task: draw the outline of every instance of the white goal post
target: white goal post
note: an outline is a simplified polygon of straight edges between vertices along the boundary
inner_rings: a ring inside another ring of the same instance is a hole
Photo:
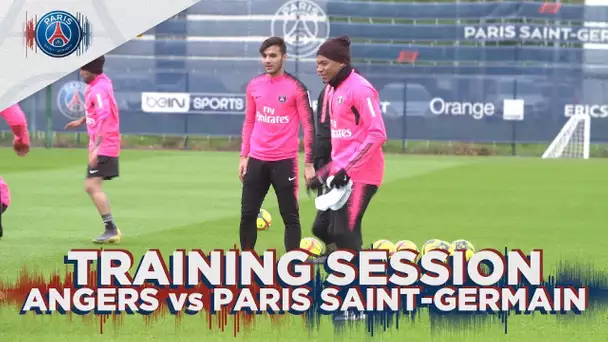
[[[586,114],[577,114],[570,117],[570,118],[562,128],[556,137],[542,155],[542,159],[570,158],[589,159],[590,131],[590,125],[591,123],[590,116]]]

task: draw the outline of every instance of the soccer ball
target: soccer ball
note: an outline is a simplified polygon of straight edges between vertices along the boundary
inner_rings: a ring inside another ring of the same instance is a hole
[[[393,253],[403,250],[413,250],[419,253],[419,250],[415,243],[409,240],[402,240],[397,242],[394,246]]]
[[[324,245],[322,242],[315,238],[311,237],[306,237],[300,241],[300,248],[305,250],[312,254],[313,257],[319,257],[324,253],[325,249]]]
[[[474,255],[475,251],[473,244],[466,240],[460,239],[462,240],[457,240],[452,242],[450,246],[450,255],[452,256],[456,250],[466,250],[465,255],[466,261],[470,260],[470,258]]]
[[[394,245],[391,241],[383,239],[381,239],[373,243],[372,248],[375,250],[386,250],[387,252],[390,257],[393,253],[394,249]]]
[[[257,229],[261,231],[268,230],[270,227],[272,222],[272,218],[269,212],[264,209],[261,209],[258,215],[257,220]]]
[[[419,250],[415,243],[409,240],[402,240],[400,241],[399,241],[395,244],[393,250],[392,254],[393,253],[404,250],[413,250],[419,253],[418,254],[418,255],[414,261],[415,262],[417,261],[420,256],[421,255]]]
[[[445,241],[438,239],[433,239],[426,241],[422,248],[422,255],[423,255],[432,250],[442,250],[449,251],[450,249],[450,244]]]

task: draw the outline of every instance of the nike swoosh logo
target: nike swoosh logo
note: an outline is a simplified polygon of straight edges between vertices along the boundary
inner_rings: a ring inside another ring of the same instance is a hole
[[[288,179],[289,181],[293,181],[296,177],[289,177]]]
[[[90,173],[93,174],[98,172],[98,170],[90,170]]]

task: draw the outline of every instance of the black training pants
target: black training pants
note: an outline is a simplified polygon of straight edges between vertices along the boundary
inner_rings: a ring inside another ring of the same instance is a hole
[[[330,210],[325,211],[317,210],[317,212],[313,224],[312,229],[312,233],[318,238],[327,246],[334,242],[329,230],[330,222]],[[318,196],[322,196],[324,193],[323,188],[318,190]]]
[[[354,183],[352,192],[346,204],[337,211],[328,210],[330,222],[329,225],[329,233],[336,245],[336,249],[349,249],[355,251],[361,250],[363,242],[361,225],[362,225],[363,216],[371,200],[379,188],[373,185],[358,183]]]
[[[299,248],[301,237],[301,228],[299,215],[298,192],[299,188],[298,177],[298,158],[292,158],[275,161],[265,161],[249,157],[246,172],[243,178],[243,184],[241,204],[240,237],[241,250],[254,250],[257,239],[257,232],[256,221],[263,202],[271,185],[276,193],[280,213],[285,226],[285,234],[284,241],[286,252]]]

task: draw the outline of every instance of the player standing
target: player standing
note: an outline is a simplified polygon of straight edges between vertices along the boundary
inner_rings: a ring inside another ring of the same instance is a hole
[[[23,112],[18,104],[15,104],[1,111],[0,114],[11,128],[14,135],[13,143],[13,147],[18,156],[26,156],[30,149],[30,141],[27,124],[27,120]],[[3,237],[2,215],[8,208],[10,204],[10,191],[8,185],[1,176],[0,179],[0,238]]]
[[[256,220],[265,197],[271,185],[276,193],[280,213],[285,225],[284,243],[287,251],[298,249],[301,236],[298,197],[299,185],[298,176],[299,128],[301,122],[304,132],[305,168],[305,177],[307,181],[314,176],[315,172],[312,162],[313,114],[307,89],[304,84],[295,77],[284,70],[284,63],[286,59],[286,44],[281,37],[270,37],[262,43],[259,51],[262,57],[265,73],[254,78],[249,82],[246,92],[246,110],[242,133],[242,142],[239,167],[239,177],[243,183],[241,204],[240,239],[241,250],[254,250],[257,239]]]
[[[318,75],[328,84],[329,88],[325,94],[321,123],[329,121],[331,133],[331,162],[317,173],[308,186],[314,189],[320,188],[329,176],[334,176],[330,186],[339,188],[348,184],[351,179],[353,183],[353,190],[346,204],[337,211],[330,212],[330,230],[337,248],[358,251],[362,248],[362,234],[361,227],[363,216],[372,198],[382,183],[385,167],[382,146],[387,139],[386,132],[379,103],[378,91],[363,77],[354,71],[350,64],[350,41],[348,36],[341,36],[327,41],[320,46],[316,59]]]
[[[318,98],[315,119],[315,134],[313,154],[314,166],[315,170],[321,170],[329,164],[331,160],[331,134],[329,120],[322,121],[321,118],[325,114],[324,101],[325,96],[331,87],[324,82],[326,84],[320,93]],[[322,241],[326,245],[325,255],[329,255],[335,246],[332,236],[329,230],[330,219],[329,215],[329,211],[325,211],[317,210],[312,229],[312,233]],[[326,187],[319,187],[317,194],[319,196],[323,195],[327,189]],[[323,262],[325,258],[318,258],[315,261]]]
[[[89,159],[86,178],[84,184],[85,190],[91,198],[103,220],[105,231],[102,235],[94,239],[93,243],[115,243],[120,242],[121,234],[112,217],[110,205],[107,197],[102,188],[103,181],[112,179],[119,176],[120,133],[119,128],[119,113],[118,106],[114,97],[114,92],[112,82],[103,72],[105,57],[101,56],[80,68],[80,75],[88,85],[85,91],[85,115],[81,119],[70,122],[66,125],[66,129],[78,127],[85,123],[89,137]]]

